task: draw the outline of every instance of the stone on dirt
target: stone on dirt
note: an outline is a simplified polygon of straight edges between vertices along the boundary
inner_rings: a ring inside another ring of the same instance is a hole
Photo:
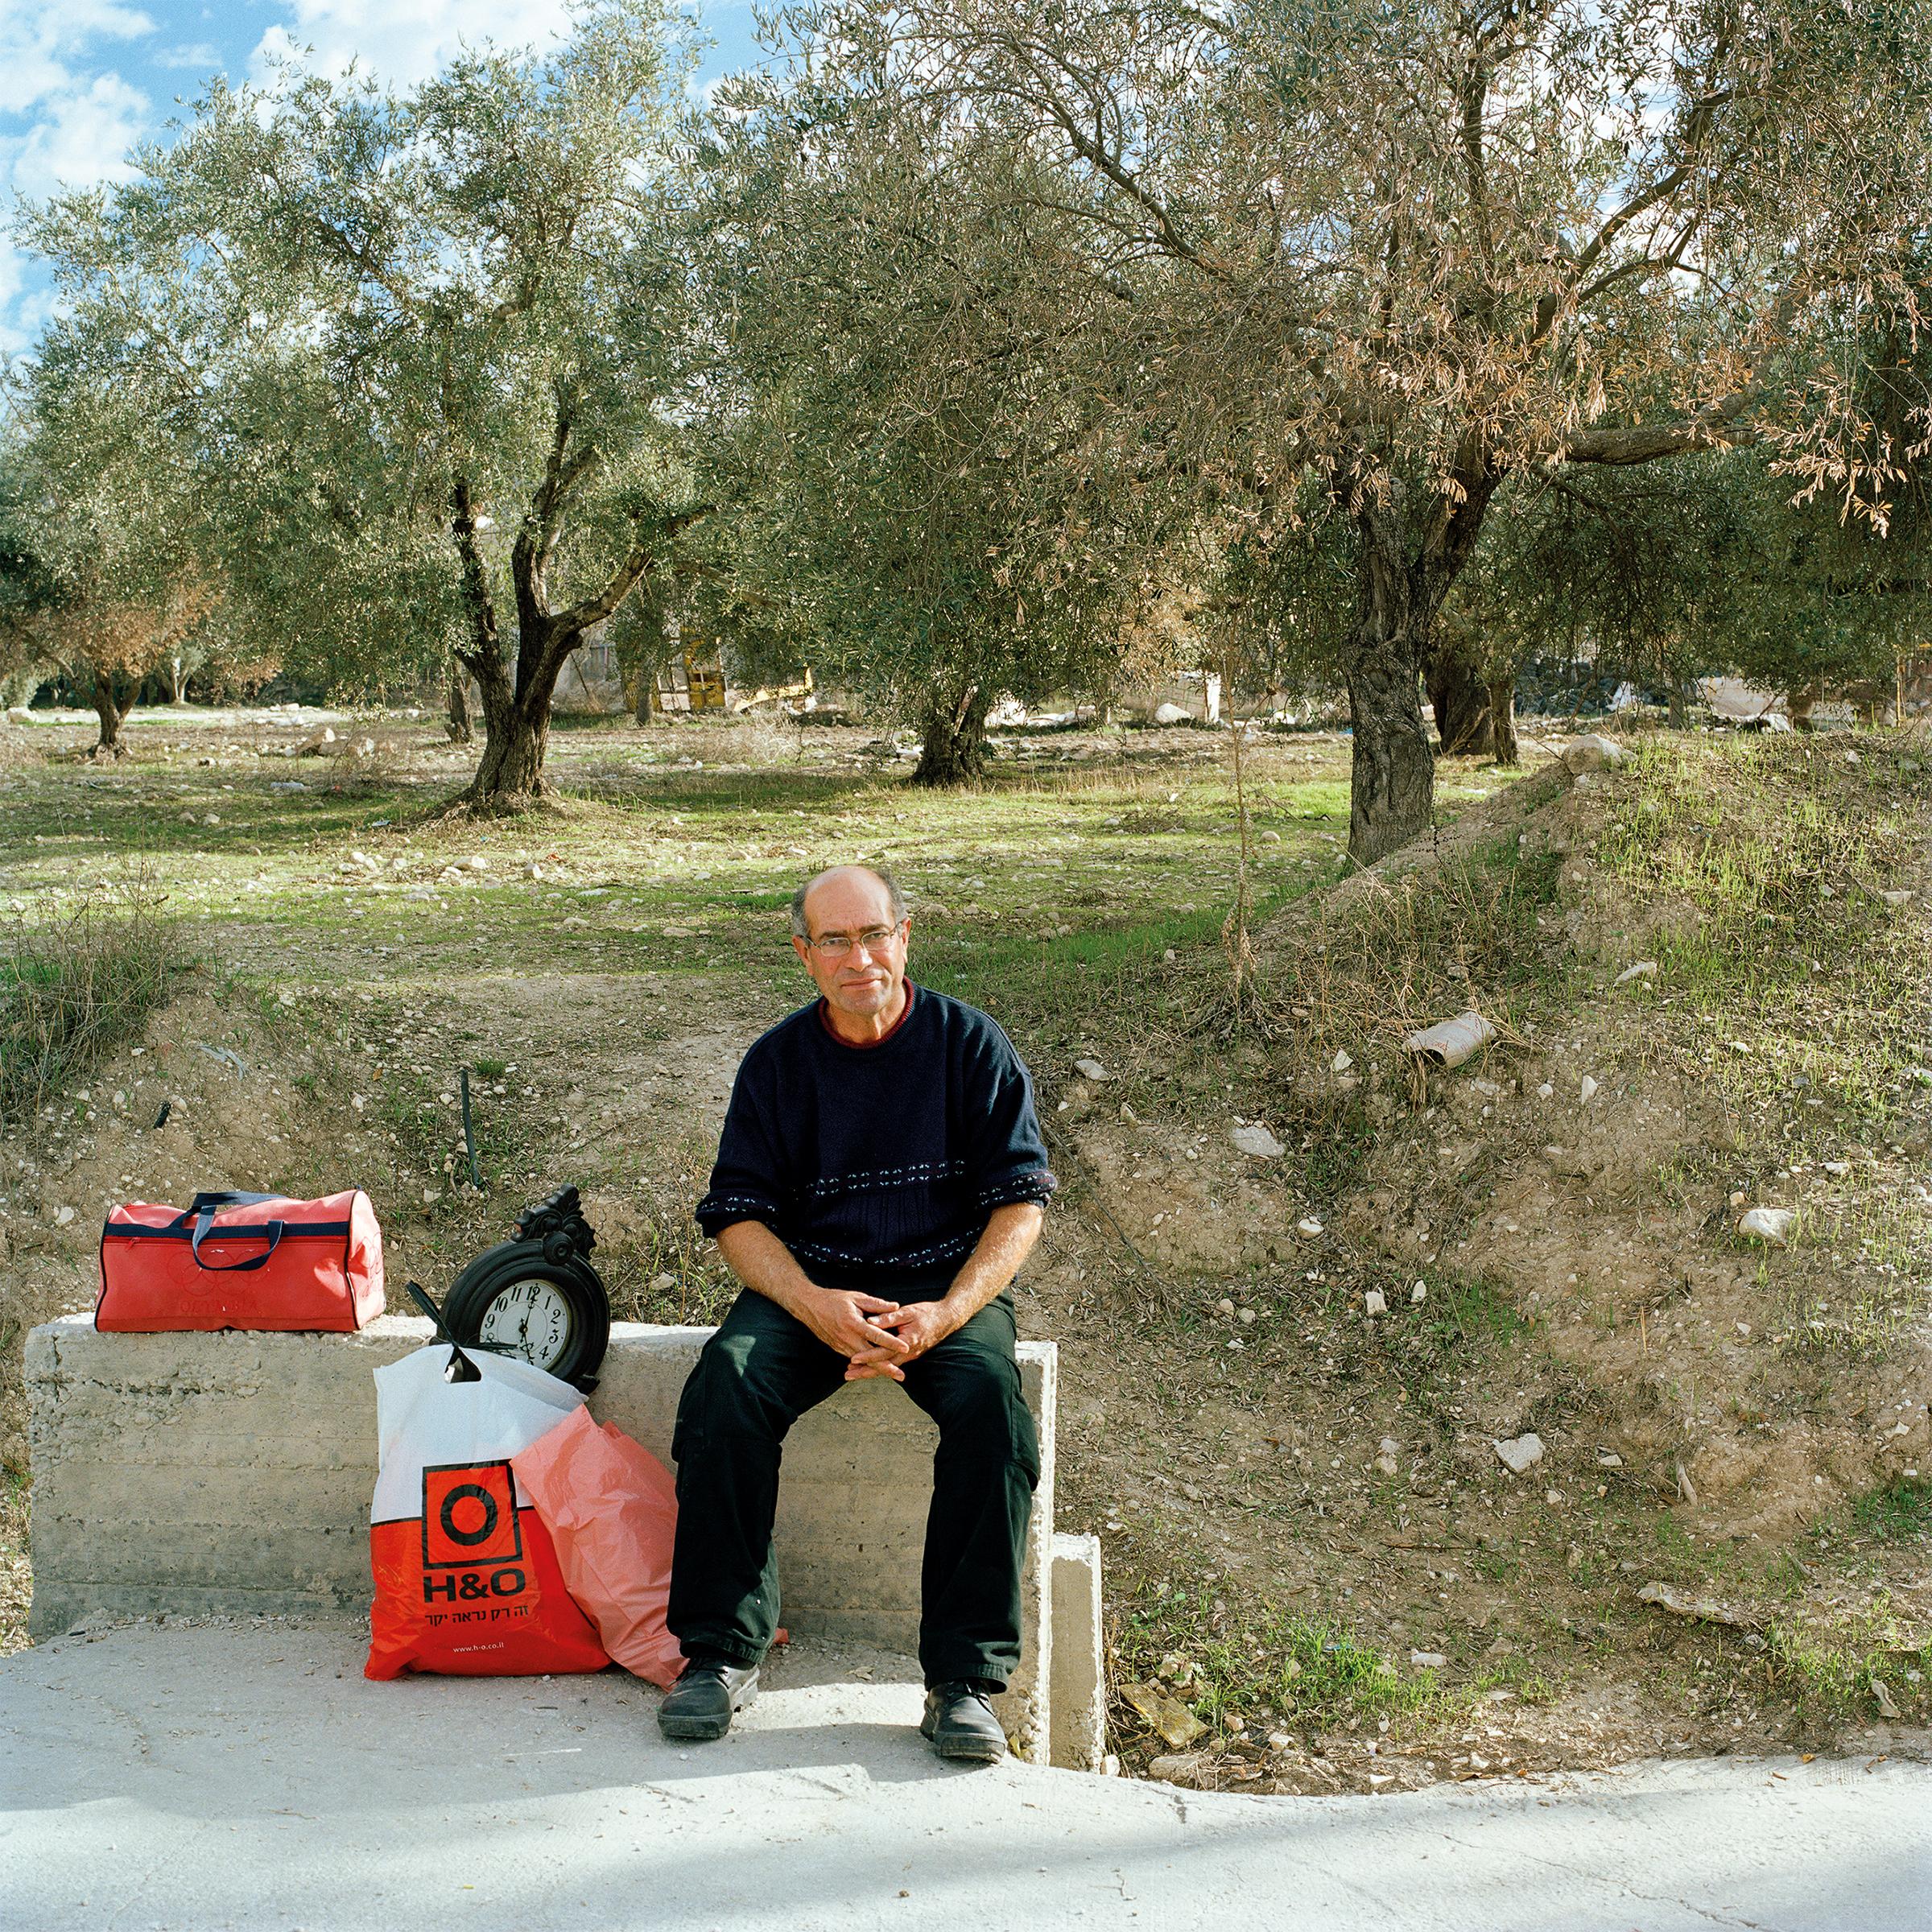
[[[1387,1312],[1386,1298],[1383,1291],[1378,1289],[1372,1289],[1365,1291],[1364,1298],[1364,1312],[1369,1317],[1379,1316]]]
[[[1742,1629],[1755,1629],[1754,1620],[1727,1608],[1711,1598],[1692,1595],[1662,1580],[1652,1579],[1637,1591],[1637,1600],[1690,1620],[1707,1622]]]
[[[1513,1473],[1521,1475],[1541,1462],[1545,1454],[1544,1444],[1534,1432],[1527,1432],[1517,1438],[1493,1442],[1492,1446],[1500,1459]]]
[[[1187,1707],[1155,1685],[1146,1682],[1130,1682],[1122,1686],[1121,1695],[1174,1751],[1179,1751],[1207,1732],[1208,1728]]]
[[[1183,707],[1170,702],[1163,702],[1155,708],[1153,721],[1158,725],[1173,725],[1192,724],[1192,713]]]
[[[1738,1233],[1761,1241],[1769,1245],[1781,1248],[1788,1245],[1790,1229],[1795,1217],[1794,1211],[1781,1208],[1760,1207],[1749,1209],[1739,1219]]]
[[[1232,1131],[1232,1142],[1238,1150],[1253,1158],[1272,1160],[1280,1158],[1286,1151],[1284,1146],[1265,1126],[1256,1123],[1236,1126]]]
[[[1074,1061],[1075,1070],[1083,1078],[1097,1083],[1108,1081],[1113,1077],[1102,1063],[1094,1059],[1083,1057]]]
[[[1657,963],[1653,960],[1641,960],[1633,964],[1618,974],[1614,982],[1616,986],[1623,986],[1640,980],[1648,979],[1655,976],[1658,971]]]
[[[1602,734],[1592,733],[1580,737],[1565,747],[1562,755],[1563,763],[1572,774],[1593,772],[1621,764],[1628,755],[1623,745]]]

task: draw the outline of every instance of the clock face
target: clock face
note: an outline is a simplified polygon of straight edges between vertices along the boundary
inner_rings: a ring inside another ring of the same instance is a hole
[[[547,1370],[562,1359],[571,1340],[575,1325],[572,1312],[563,1292],[547,1280],[524,1280],[514,1282],[492,1297],[478,1329],[478,1339]]]

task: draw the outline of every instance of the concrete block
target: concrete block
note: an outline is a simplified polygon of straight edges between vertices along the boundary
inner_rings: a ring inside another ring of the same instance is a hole
[[[1100,1544],[1097,1535],[1055,1534],[1052,1539],[1052,1618],[1050,1762],[1056,1767],[1098,1772],[1105,1757],[1105,1699]]]
[[[35,1328],[25,1350],[34,1498],[32,1633],[62,1633],[91,1613],[196,1615],[254,1612],[337,1618],[365,1615],[372,1589],[365,1529],[376,1457],[374,1369],[429,1340],[427,1320],[387,1315],[356,1335],[100,1335],[84,1315]],[[799,1421],[786,1443],[776,1538],[786,1624],[802,1633],[913,1653],[919,1623],[920,1561],[937,1429],[894,1385],[874,1380],[849,1385]],[[1025,1657],[1001,1712],[1018,1749],[1043,1760],[1051,1740],[1052,1525],[1056,1353],[1052,1344],[1025,1343],[1018,1350],[1022,1388],[1039,1430],[1042,1463],[1023,1582]],[[678,1395],[709,1329],[617,1323],[592,1406],[667,1462]]]

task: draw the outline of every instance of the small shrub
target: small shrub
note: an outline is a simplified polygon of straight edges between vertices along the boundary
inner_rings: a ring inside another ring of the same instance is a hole
[[[31,1121],[51,1096],[84,1076],[105,1052],[139,1034],[148,1015],[167,1001],[173,977],[185,963],[174,925],[159,914],[160,894],[145,880],[114,896],[86,898],[64,917],[39,924],[17,916],[0,945],[0,1120]]]

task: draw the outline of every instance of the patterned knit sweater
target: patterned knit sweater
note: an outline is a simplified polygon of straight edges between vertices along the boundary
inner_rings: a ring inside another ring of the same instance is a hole
[[[940,1298],[984,1232],[993,1209],[1006,1203],[1046,1200],[1058,1183],[1049,1169],[1026,1069],[1002,1029],[978,1009],[907,982],[910,1005],[894,1030],[876,1045],[854,1047],[833,1036],[816,1001],[791,1015],[753,1043],[739,1067],[709,1187],[696,1214],[708,1236],[743,1220],[762,1221],[786,1244],[809,1277],[822,1286],[862,1290],[903,1301]]]

